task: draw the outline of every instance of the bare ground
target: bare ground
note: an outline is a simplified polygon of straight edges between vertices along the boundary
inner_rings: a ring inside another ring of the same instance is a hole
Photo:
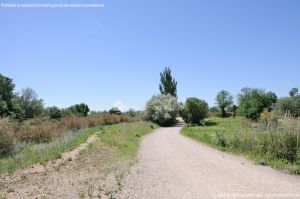
[[[206,145],[195,141],[180,134],[180,127],[173,127],[169,128],[160,128],[153,133],[147,136],[142,140],[141,149],[139,155],[139,163],[134,166],[131,170],[131,174],[125,177],[122,190],[117,198],[141,198],[146,199],[155,198],[300,198],[300,177],[287,174],[267,167],[256,165],[242,157],[231,155],[214,149]]]
[[[5,198],[20,198],[24,199],[29,198],[68,198],[72,199],[77,198],[114,198],[114,196],[120,189],[121,179],[132,163],[131,161],[118,157],[118,153],[111,147],[106,147],[94,134],[83,144],[72,151],[61,154],[61,159],[41,164],[36,164],[29,168],[16,171],[13,175],[8,174],[0,176],[0,199]],[[95,147],[80,154],[80,152],[86,149],[91,143]]]

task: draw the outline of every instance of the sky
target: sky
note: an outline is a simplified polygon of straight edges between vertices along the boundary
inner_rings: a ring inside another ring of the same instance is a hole
[[[63,108],[81,102],[88,104],[91,110],[106,110],[116,105],[124,111],[129,108],[140,110],[144,109],[145,103],[154,95],[159,93],[159,74],[167,65],[172,69],[172,73],[178,84],[177,88],[179,101],[184,101],[188,97],[197,97],[205,100],[213,107],[216,93],[221,90],[228,90],[235,98],[242,87],[262,88],[274,92],[279,96],[286,96],[291,88],[300,86],[300,1],[296,0],[190,0],[186,1],[168,0],[102,0],[98,1],[76,0],[82,3],[102,3],[104,7],[94,8],[0,8],[0,73],[13,79],[17,92],[26,87],[32,87],[44,101],[46,106],[57,106]],[[30,3],[35,1],[0,0],[1,3]],[[39,3],[66,3],[67,1],[43,0]]]

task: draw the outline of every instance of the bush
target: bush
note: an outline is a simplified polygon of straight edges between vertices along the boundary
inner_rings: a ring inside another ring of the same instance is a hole
[[[162,94],[160,95],[154,96],[147,102],[145,110],[145,118],[154,122],[162,126],[167,126],[175,122],[178,109],[177,99],[171,95],[170,94],[166,95]]]
[[[14,128],[13,127],[9,120],[5,118],[6,119],[0,119],[0,157],[4,155],[12,154],[14,150],[15,146]]]
[[[185,122],[191,124],[201,124],[202,121],[207,117],[208,113],[208,104],[203,100],[201,100],[197,98],[188,98],[185,103],[181,112],[181,115]]]

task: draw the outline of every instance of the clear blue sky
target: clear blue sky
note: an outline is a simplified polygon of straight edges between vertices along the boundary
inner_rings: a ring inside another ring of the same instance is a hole
[[[217,92],[222,89],[229,90],[235,97],[242,87],[256,87],[274,91],[279,96],[285,96],[292,87],[300,87],[300,0],[196,0],[192,1],[162,0],[145,1],[141,0],[107,0],[98,2],[104,3],[105,8],[85,9],[8,9],[0,8],[0,73],[13,78],[18,92],[25,87],[32,87],[45,102],[46,106],[56,105],[60,107],[65,107],[82,102],[87,103],[94,110],[108,109],[117,103],[122,104],[127,108],[143,109],[146,102],[153,94],[158,94],[159,73],[166,66],[170,66],[174,76],[178,82],[178,90],[179,100],[183,101],[188,97],[198,97],[206,100],[210,105],[214,105],[214,99]]]

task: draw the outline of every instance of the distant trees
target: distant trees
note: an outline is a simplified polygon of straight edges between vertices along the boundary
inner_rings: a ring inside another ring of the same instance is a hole
[[[81,116],[86,117],[88,114],[90,110],[87,104],[82,103],[80,104],[76,104],[68,108],[68,110],[70,110],[72,114],[76,115],[77,116]]]
[[[292,88],[289,92],[290,97],[294,97],[294,96],[298,95],[298,88]]]
[[[177,112],[178,110],[177,98],[169,94],[166,95],[162,94],[160,95],[154,96],[147,102],[145,110],[145,118],[159,124],[163,126],[167,126],[173,123],[176,119]]]
[[[50,119],[59,119],[63,117],[63,115],[62,110],[55,106],[51,106],[53,107],[49,107],[45,109],[45,113],[48,117],[49,116]]]
[[[263,90],[262,89],[250,88],[243,88],[238,96],[239,107],[239,111],[241,115],[253,120],[257,120],[265,108],[269,111],[271,111],[273,107],[277,100],[277,97],[275,93],[271,92],[267,92],[267,93]]]
[[[115,114],[120,115],[123,113],[116,107],[112,107],[109,111],[110,114]]]
[[[282,113],[283,114],[287,113],[291,115],[291,116],[298,117],[300,116],[300,96],[298,93],[298,88],[292,88],[289,92],[290,97],[284,97],[279,99],[276,104],[276,110]]]
[[[203,100],[193,97],[194,98],[188,98],[184,104],[182,109],[181,110],[181,116],[184,120],[186,123],[195,124],[201,124],[202,121],[207,117],[208,113],[208,104]]]
[[[226,109],[233,104],[233,98],[228,91],[222,90],[217,94],[217,95],[215,99],[216,103],[217,107],[218,106],[220,113],[221,111],[221,116],[224,118],[226,115]]]
[[[166,95],[169,94],[175,97],[177,97],[177,84],[176,80],[172,77],[171,70],[170,68],[166,67],[162,73],[160,73],[160,80],[159,89],[161,93],[162,94]]]

